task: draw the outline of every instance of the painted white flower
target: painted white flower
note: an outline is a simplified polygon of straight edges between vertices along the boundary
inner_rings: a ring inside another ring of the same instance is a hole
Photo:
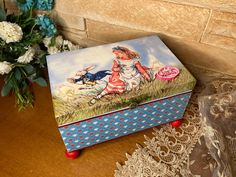
[[[0,73],[1,75],[8,74],[12,69],[12,64],[8,62],[4,61],[2,62],[0,62]]]
[[[17,62],[26,64],[32,61],[33,59],[34,53],[35,55],[35,50],[31,47],[29,47],[27,51],[26,51],[24,55],[20,56],[17,60]]]
[[[17,24],[4,21],[2,22],[0,22],[0,38],[1,38],[8,43],[13,42],[17,42],[21,40],[23,35],[23,33],[21,27],[18,25]]]

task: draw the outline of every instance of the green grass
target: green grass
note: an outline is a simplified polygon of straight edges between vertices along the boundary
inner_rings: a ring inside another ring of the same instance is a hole
[[[102,98],[95,104],[91,106],[88,106],[88,101],[93,98],[93,96],[87,97],[77,105],[69,102],[66,102],[58,98],[53,97],[53,102],[55,111],[56,119],[59,125],[81,120],[101,114],[102,114],[126,107],[134,107],[138,104],[144,102],[176,94],[185,91],[192,90],[196,82],[192,75],[188,72],[186,68],[182,68],[179,76],[172,81],[161,81],[156,79],[151,82],[146,82],[142,84],[139,90],[133,90],[120,95],[108,95]]]

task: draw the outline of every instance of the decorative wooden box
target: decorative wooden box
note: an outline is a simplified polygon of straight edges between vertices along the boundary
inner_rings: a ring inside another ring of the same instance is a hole
[[[194,78],[175,56],[156,35],[147,37],[88,48],[48,56],[47,60],[50,83],[55,116],[62,137],[68,153],[85,148],[89,146],[152,127],[181,119],[187,105],[196,82]]]

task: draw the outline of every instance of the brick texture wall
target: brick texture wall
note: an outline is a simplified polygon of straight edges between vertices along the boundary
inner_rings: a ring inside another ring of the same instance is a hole
[[[55,0],[56,4],[52,14],[62,32],[66,37],[75,42],[83,45],[92,46],[99,44],[107,43],[130,39],[157,33],[163,40],[184,63],[190,63],[194,65],[203,65],[215,70],[219,70],[236,76],[236,0],[145,0],[102,0],[98,1],[92,0],[72,0],[68,1],[62,0]],[[17,7],[11,2],[15,0],[5,0],[5,6],[11,11],[15,11]]]

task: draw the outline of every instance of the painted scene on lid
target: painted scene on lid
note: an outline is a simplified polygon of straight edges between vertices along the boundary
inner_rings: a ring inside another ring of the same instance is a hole
[[[194,78],[175,56],[156,35],[147,37],[110,44],[73,51],[48,56],[47,60],[50,83],[54,109],[56,119],[59,125],[62,125],[87,119],[126,108],[134,108],[140,104],[154,100],[178,94],[192,90],[196,82]]]

